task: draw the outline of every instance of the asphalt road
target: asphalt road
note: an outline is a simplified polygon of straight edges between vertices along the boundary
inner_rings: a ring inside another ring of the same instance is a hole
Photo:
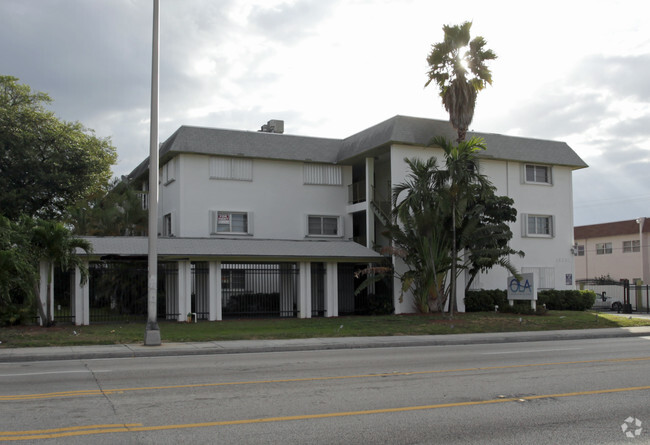
[[[573,444],[650,443],[650,337],[542,342],[217,355],[0,363],[0,441],[15,440],[33,443],[113,444],[117,443],[322,444]],[[628,439],[621,425],[640,434]]]

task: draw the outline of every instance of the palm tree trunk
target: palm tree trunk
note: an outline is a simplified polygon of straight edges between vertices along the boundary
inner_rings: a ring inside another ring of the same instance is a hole
[[[46,297],[46,306],[47,321],[46,326],[49,327],[53,325],[52,302],[52,297],[51,292],[53,273],[53,267],[55,266],[51,262],[48,266],[48,273]]]
[[[456,239],[456,210],[455,199],[452,203],[452,252],[451,275],[451,283],[449,309],[450,315],[450,319],[453,319],[454,313],[454,308],[456,300],[456,258],[457,254]]]

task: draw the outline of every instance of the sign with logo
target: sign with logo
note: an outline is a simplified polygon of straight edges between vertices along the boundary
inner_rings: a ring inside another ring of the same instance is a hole
[[[535,286],[534,277],[534,273],[521,274],[521,280],[517,280],[515,276],[508,277],[507,292],[507,296],[508,300],[520,300],[533,301],[537,300],[537,294]]]

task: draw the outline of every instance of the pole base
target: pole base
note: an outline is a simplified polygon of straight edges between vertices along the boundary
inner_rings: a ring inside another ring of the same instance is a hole
[[[144,345],[147,346],[161,346],[161,339],[160,330],[156,322],[148,321],[145,332]]]

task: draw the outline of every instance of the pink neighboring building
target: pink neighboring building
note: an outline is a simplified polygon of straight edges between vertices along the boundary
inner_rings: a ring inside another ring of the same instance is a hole
[[[641,217],[634,220],[629,220],[574,227],[575,280],[600,278],[607,275],[615,280],[624,279],[629,279],[631,283],[641,280],[645,283],[650,283],[650,264],[648,254],[648,243],[650,231],[650,218]]]

